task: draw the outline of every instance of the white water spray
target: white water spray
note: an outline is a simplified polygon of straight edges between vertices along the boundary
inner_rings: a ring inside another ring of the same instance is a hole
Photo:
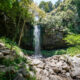
[[[41,55],[40,52],[41,54],[40,48],[41,50],[40,45],[40,26],[39,25],[35,25],[34,28],[34,40],[35,52],[35,58],[41,57]],[[35,21],[38,21],[39,19],[37,15],[35,18]]]
[[[36,25],[34,27],[34,37],[35,49],[35,55],[41,54],[40,53],[40,27]]]

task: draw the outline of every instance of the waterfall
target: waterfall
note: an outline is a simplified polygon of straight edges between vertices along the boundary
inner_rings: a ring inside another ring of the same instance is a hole
[[[40,53],[40,26],[36,25],[34,27],[34,37],[35,49],[35,55],[41,54]]]
[[[35,26],[34,24],[34,41],[35,53],[35,58],[40,57],[41,57],[41,56],[40,52],[41,54],[40,48],[41,50],[40,45],[40,26],[36,24]],[[35,17],[35,21],[38,21],[38,17]]]

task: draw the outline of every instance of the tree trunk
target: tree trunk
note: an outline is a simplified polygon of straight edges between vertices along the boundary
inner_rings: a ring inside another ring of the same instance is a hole
[[[21,15],[19,18],[18,24],[16,26],[16,30],[15,37],[14,35],[13,41],[15,41],[17,36],[19,32],[19,26],[21,19]]]
[[[20,46],[22,37],[23,35],[25,24],[25,19],[22,27],[22,29],[20,34],[19,43],[18,41],[18,46]]]

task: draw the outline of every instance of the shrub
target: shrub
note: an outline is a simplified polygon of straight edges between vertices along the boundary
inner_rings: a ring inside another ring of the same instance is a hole
[[[80,34],[72,34],[70,35],[71,34],[67,35],[64,39],[66,42],[74,46],[72,47],[67,48],[66,53],[71,55],[72,56],[77,55],[75,54],[80,54]]]
[[[66,53],[72,56],[79,54],[80,54],[80,45],[76,45],[78,46],[70,47],[66,50]]]
[[[66,42],[70,43],[68,44],[76,45],[80,45],[80,34],[76,35],[78,34],[70,34],[72,35],[68,35],[63,39],[67,41]]]

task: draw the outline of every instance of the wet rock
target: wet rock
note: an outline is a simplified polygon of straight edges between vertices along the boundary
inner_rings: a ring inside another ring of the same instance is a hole
[[[2,52],[0,52],[0,59],[4,58],[4,56]]]
[[[67,72],[66,75],[68,77],[70,77],[71,76],[69,72]]]
[[[55,75],[56,74],[53,69],[49,68],[48,73],[49,71],[49,74]]]
[[[72,77],[79,77],[80,75],[80,58],[76,57],[73,57],[71,63],[72,61],[71,71],[72,72],[70,72]]]
[[[17,74],[17,76],[13,79],[16,80],[25,80],[25,79],[21,73]]]
[[[34,77],[35,76],[34,72],[30,71],[29,73],[31,77]]]
[[[5,47],[5,44],[4,43],[0,43],[0,49]]]
[[[40,80],[49,80],[49,78],[44,76],[41,76]]]
[[[41,75],[48,76],[49,74],[47,70],[43,70],[39,73],[41,73]]]
[[[43,62],[37,59],[35,59],[32,61],[32,65],[38,65],[39,64]]]
[[[42,69],[40,68],[35,68],[37,67],[33,68],[36,70],[37,74],[40,73],[41,73]]]
[[[29,65],[27,64],[25,64],[26,69],[29,69]]]
[[[5,65],[0,65],[0,72],[6,72],[6,68]]]
[[[2,52],[4,56],[8,55],[12,52],[11,51],[7,49],[5,50],[0,50],[0,52]]]
[[[14,57],[10,55],[6,55],[8,56],[4,56],[4,60],[8,60],[13,61],[14,59]]]
[[[27,74],[26,69],[23,68],[19,70],[18,73],[20,73],[24,76],[28,75]]]
[[[49,80],[64,80],[58,76],[54,75],[50,75]]]
[[[43,69],[45,65],[44,63],[40,63],[37,67]]]
[[[10,67],[6,67],[6,72],[9,71],[15,72],[15,70],[14,66],[8,66]]]

